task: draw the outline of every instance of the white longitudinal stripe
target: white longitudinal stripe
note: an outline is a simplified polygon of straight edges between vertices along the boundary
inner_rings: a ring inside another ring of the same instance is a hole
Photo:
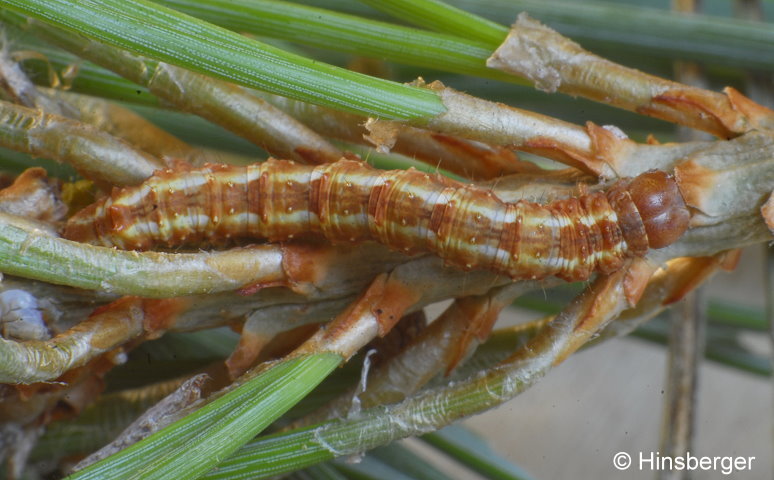
[[[222,184],[226,185],[230,188],[238,188],[243,186],[247,181],[245,174],[245,169],[234,169],[236,170],[229,171],[217,172],[217,177]]]
[[[243,173],[244,183],[246,185],[248,185],[255,181],[259,179],[263,171],[262,164],[254,164],[248,166]]]
[[[538,257],[526,256],[519,261],[524,265],[539,266],[547,270],[560,271],[562,260],[560,248],[560,229],[570,224],[564,216],[544,215],[531,216],[522,210],[519,214],[522,219],[522,231],[534,231],[549,232],[552,234],[550,238],[546,240],[547,246],[550,250]]]
[[[130,225],[121,232],[121,236],[128,238],[146,238],[152,235],[152,239],[156,237],[159,231],[156,222],[149,220],[144,221],[136,221]]]
[[[447,205],[453,200],[456,189],[453,187],[447,187],[442,190],[438,192],[435,198],[435,202],[432,204],[432,208],[438,205]]]
[[[501,234],[501,237],[494,254],[495,262],[495,266],[500,266],[501,270],[506,270],[511,274],[513,271],[513,267],[517,262],[512,249],[513,238]],[[514,205],[508,205],[504,210],[502,219],[500,224],[503,232],[512,232],[519,233],[516,227],[517,222],[518,210]]]
[[[578,221],[588,228],[592,228],[596,225],[597,221],[594,217],[593,215],[589,214],[579,215]],[[614,216],[614,211],[613,214]]]
[[[491,217],[503,217],[507,207],[503,204],[498,204],[494,198],[489,198],[489,202],[476,203],[478,195],[469,189],[457,189],[459,209],[455,212],[457,216],[464,215],[464,220],[473,224],[465,228],[464,238],[460,233],[457,237],[457,248],[465,251],[469,259],[465,263],[466,267],[485,265],[490,265],[499,245],[499,235],[493,235],[491,229],[495,229],[500,232],[501,225],[498,218]],[[483,226],[487,224],[490,231],[482,231]]]
[[[406,194],[410,199],[417,198],[422,199],[422,204],[417,210],[428,212],[432,212],[435,206],[439,203],[445,204],[448,200],[440,197],[442,193],[433,183],[421,184],[414,183],[409,185],[409,188]],[[418,240],[422,243],[428,245],[434,244],[437,240],[436,232],[429,228],[430,218],[423,220],[423,224],[414,227]]]
[[[563,263],[562,267],[565,272],[571,272],[575,270],[579,266],[581,259],[577,257],[568,259],[566,258],[562,258],[562,263]]]
[[[178,177],[158,179],[158,182],[149,182],[155,187],[175,191],[195,191],[207,183],[208,177],[212,173],[207,171],[202,171],[195,174],[182,175]]]
[[[542,228],[545,228],[554,230],[558,230],[564,227],[570,226],[572,223],[570,219],[564,215],[543,215],[532,217],[524,214],[523,219],[524,225],[534,228],[542,225]]]
[[[307,210],[295,210],[291,212],[286,211],[282,212],[275,212],[271,219],[271,223],[279,226],[280,225],[286,226],[291,225],[297,225],[301,228],[305,228],[309,218],[309,214]]]
[[[595,266],[604,256],[610,254],[603,252],[604,248],[598,249],[593,249],[591,245],[589,245],[586,255],[586,262]],[[584,214],[579,216],[577,221],[587,227],[592,232],[598,229],[598,223],[592,214]],[[577,265],[578,261],[573,262],[573,266]],[[603,231],[598,233],[602,235]],[[602,241],[601,236],[599,241]]]
[[[190,229],[199,232],[205,230],[208,226],[211,220],[208,214],[194,212],[189,214],[173,216],[171,222],[173,228],[177,230]]]
[[[374,238],[380,238],[379,234],[382,230],[377,219],[373,214],[369,212],[368,217],[368,227],[369,231]],[[384,177],[380,174],[374,177],[374,179],[370,186],[371,187],[370,192],[372,192],[368,199],[369,203],[374,200],[371,197],[377,189],[385,185],[386,181]],[[315,169],[311,179],[313,182],[316,178],[317,169]]]
[[[494,229],[498,232],[503,232],[503,228],[507,220],[506,217],[506,213],[508,209],[506,205],[502,205],[501,208],[494,209],[494,212],[489,212],[485,214],[481,214],[483,218],[488,218],[492,229]],[[493,239],[483,244],[484,256],[488,259],[492,259],[491,263],[495,264],[502,259],[500,252],[500,237],[503,235],[498,235],[498,239]],[[478,217],[474,215],[473,219],[477,221]],[[487,238],[491,235],[485,235]]]
[[[125,243],[122,239],[112,235],[108,234],[103,237],[100,241],[102,245],[107,247],[118,246],[122,249]],[[106,202],[106,204],[101,205],[96,211],[97,218],[104,218],[107,214],[107,206],[110,202]],[[96,225],[90,221],[91,225],[91,229],[94,229]]]
[[[563,253],[561,249],[561,240],[558,242],[555,266],[557,271],[568,272],[573,272],[580,262],[579,255],[582,255],[582,252],[578,252],[570,258],[567,258],[561,255]],[[567,215],[561,214],[553,216],[554,221],[558,226],[557,228],[560,236],[563,235],[572,234],[576,239],[577,228],[576,221]],[[573,251],[577,251],[577,246],[573,245]],[[583,218],[582,214],[579,218]],[[566,237],[564,240],[567,241]]]
[[[429,232],[427,228],[408,225],[404,226],[400,225],[393,225],[389,230],[389,237],[394,238],[411,238],[416,240],[410,243],[418,247],[427,248],[425,242]]]
[[[235,227],[239,226],[244,225],[245,231],[249,233],[251,230],[247,230],[247,225],[256,226],[261,223],[259,215],[249,212],[236,212],[233,214],[227,214],[224,221],[235,226]],[[237,227],[240,229],[243,227]]]
[[[624,256],[627,249],[627,245],[623,237],[622,231],[620,234],[620,240],[612,248],[597,250],[590,257],[591,260],[598,263],[605,257],[610,255],[617,256]],[[588,220],[594,224],[598,224],[602,222],[609,222],[614,228],[619,229],[617,216],[614,210],[610,209],[600,218],[596,218],[591,215],[587,216]]]
[[[276,171],[271,171],[272,180],[271,185],[276,189],[278,185],[280,189],[286,186],[291,186],[298,183],[298,178],[299,176],[297,172],[289,171],[278,171],[274,170]]]
[[[595,249],[588,243],[585,252],[579,251],[571,258],[562,258],[562,271],[569,272],[573,271],[582,264],[590,265],[595,269],[599,260],[610,254],[602,249]],[[594,231],[598,229],[597,222],[593,216],[582,211],[573,218],[566,218],[568,226],[573,229],[573,235],[577,237],[578,224],[582,225],[589,229],[590,235],[594,236]]]
[[[150,234],[153,238],[157,238],[162,230],[157,222],[151,220],[137,221],[130,225],[122,232],[122,236],[129,238],[145,238],[145,235]],[[171,227],[176,230],[191,230],[193,225],[207,225],[210,220],[209,216],[205,214],[199,213],[198,214],[173,216],[169,220]]]
[[[412,218],[399,219],[388,228],[376,226],[373,216],[368,214],[368,226],[372,234],[380,233],[385,234],[389,237],[415,238],[415,245],[425,248],[429,245],[433,245],[436,239],[436,234],[429,227],[429,219],[423,219],[417,223],[416,219]],[[432,212],[434,201],[439,195],[437,188],[434,184],[421,184],[405,182],[392,184],[391,188],[399,188],[395,185],[400,185],[401,191],[409,200],[422,199],[422,206],[417,206],[416,211]],[[376,184],[364,179],[368,188],[372,191]],[[380,238],[385,235],[375,235]]]
[[[151,190],[149,184],[142,184],[135,190],[128,189],[122,192],[120,197],[113,203],[117,205],[124,205],[129,206],[141,204],[145,198],[150,194]]]

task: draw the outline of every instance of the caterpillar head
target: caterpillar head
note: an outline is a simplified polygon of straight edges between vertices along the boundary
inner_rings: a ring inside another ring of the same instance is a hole
[[[644,173],[636,177],[628,184],[627,189],[640,215],[647,235],[650,248],[662,248],[676,241],[688,229],[690,218],[690,213],[673,177],[662,171],[655,170]]]

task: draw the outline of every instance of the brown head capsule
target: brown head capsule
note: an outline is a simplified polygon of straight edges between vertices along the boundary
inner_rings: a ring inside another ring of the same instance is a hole
[[[690,213],[672,176],[660,171],[653,170],[642,174],[628,181],[619,182],[608,193],[608,199],[618,215],[621,228],[631,250],[637,254],[644,254],[648,248],[662,248],[674,242],[687,230],[690,219]]]

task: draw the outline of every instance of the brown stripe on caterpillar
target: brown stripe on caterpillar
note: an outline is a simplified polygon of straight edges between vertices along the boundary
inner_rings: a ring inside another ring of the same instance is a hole
[[[660,248],[674,242],[687,229],[690,214],[671,175],[655,170],[615,184],[607,191],[541,204],[525,201],[506,203],[497,198],[491,191],[413,170],[379,171],[359,161],[346,160],[319,166],[298,165],[288,161],[273,160],[245,167],[215,165],[184,172],[160,172],[140,186],[120,189],[71,218],[64,229],[65,238],[127,249],[148,249],[157,246],[220,244],[239,237],[280,241],[314,233],[335,242],[376,241],[407,252],[434,252],[451,264],[464,268],[485,268],[517,278],[541,278],[553,275],[569,280],[587,279],[594,271],[608,273],[620,268],[627,256],[643,256],[649,248]]]

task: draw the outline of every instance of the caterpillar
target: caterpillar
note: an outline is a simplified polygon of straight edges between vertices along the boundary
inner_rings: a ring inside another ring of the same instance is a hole
[[[161,171],[139,186],[119,189],[73,216],[65,225],[64,238],[100,245],[140,250],[161,246],[216,244],[243,237],[282,241],[313,233],[335,242],[358,242],[372,239],[408,253],[433,252],[450,264],[467,269],[487,269],[516,278],[542,278],[553,275],[571,281],[586,279],[596,271],[608,273],[620,268],[627,257],[644,255],[650,248],[660,248],[673,243],[687,229],[690,214],[672,177],[660,171],[650,171],[632,179],[620,180],[607,190],[544,204],[523,201],[504,203],[489,190],[413,170],[379,171],[360,161],[342,159],[334,163],[316,166],[299,165],[287,160],[273,160],[244,167],[214,165],[183,172]]]

